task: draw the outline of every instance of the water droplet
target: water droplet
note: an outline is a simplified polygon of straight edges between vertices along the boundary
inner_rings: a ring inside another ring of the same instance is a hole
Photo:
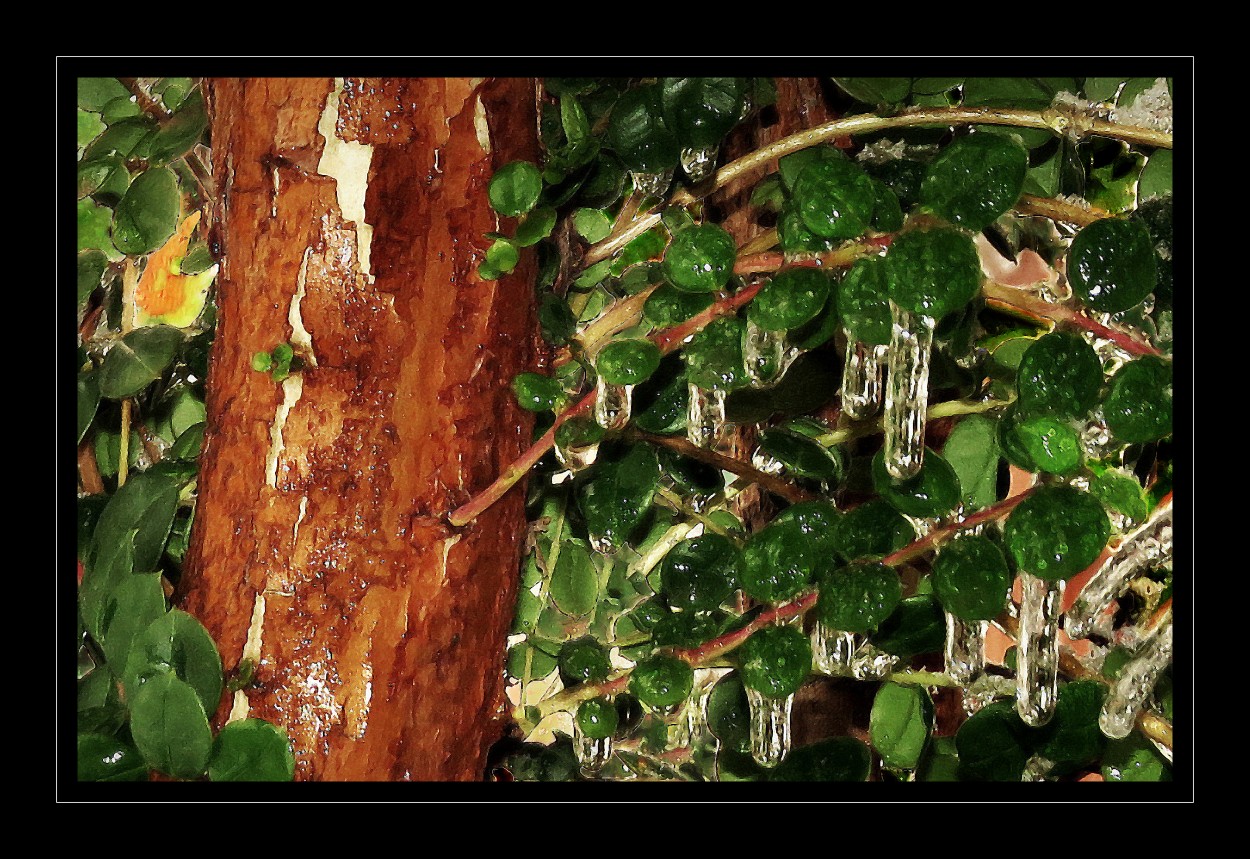
[[[814,667],[827,676],[852,676],[852,660],[857,648],[854,634],[830,628],[818,620],[813,629],[811,639]]]
[[[793,694],[782,698],[768,698],[751,688],[746,688],[750,711],[750,744],[752,756],[761,767],[773,767],[779,764],[789,752],[791,740],[790,720]]]
[[[1015,693],[1015,683],[1012,678],[993,674],[982,674],[968,686],[964,688],[963,707],[966,713],[971,716],[995,700],[1013,697]]]
[[[582,776],[596,778],[612,754],[612,741],[611,737],[597,739],[586,736],[574,722],[575,737],[574,745]]]
[[[848,337],[846,355],[841,388],[842,411],[852,420],[862,420],[872,417],[880,410],[884,397],[884,379],[888,350],[887,346],[867,344]]]
[[[923,462],[925,429],[927,417],[928,379],[935,321],[930,318],[904,310],[891,302],[893,318],[892,338],[889,348],[889,372],[885,400],[885,462],[887,470],[894,478],[902,480],[914,477],[919,471]]]
[[[1138,715],[1145,706],[1161,673],[1172,660],[1173,636],[1172,616],[1169,612],[1166,618],[1150,632],[1130,661],[1123,666],[1103,705],[1098,722],[1104,735],[1114,739],[1123,739],[1131,732]]]
[[[946,673],[958,684],[966,687],[976,680],[983,672],[985,663],[985,636],[988,629],[988,621],[966,621],[946,612],[946,637],[944,651]]]
[[[725,416],[725,407],[726,393],[722,389],[707,390],[691,383],[688,390],[687,438],[693,444],[716,451],[726,445],[728,432]]]
[[[607,383],[601,375],[597,381],[597,395],[594,406],[594,419],[603,428],[610,431],[623,429],[630,421],[633,385],[620,385]]]
[[[1021,776],[1021,782],[1040,782],[1045,781],[1047,776],[1054,767],[1056,763],[1040,754],[1033,754],[1027,762]]]
[[[1170,563],[1172,559],[1172,505],[1169,504],[1155,513],[1138,529],[1126,537],[1118,549],[1110,555],[1086,583],[1065,617],[1065,630],[1070,637],[1080,639],[1096,632],[1109,635],[1112,618],[1106,613],[1112,602],[1124,593],[1132,579],[1151,569]]]
[[[705,180],[714,172],[719,149],[717,146],[696,149],[691,147],[683,148],[680,154],[680,163],[683,170],[689,177],[692,183],[697,184]]]
[[[600,445],[596,442],[588,445],[576,445],[563,446],[557,443],[554,448],[557,460],[566,468],[575,473],[593,465],[596,460]]]
[[[786,360],[786,339],[784,331],[775,331],[761,328],[748,318],[746,325],[743,346],[743,360],[746,371],[753,384],[757,386],[766,383],[779,376],[793,359]]]
[[[1022,591],[1017,652],[1016,697],[1017,711],[1024,722],[1033,727],[1045,725],[1053,717],[1058,695],[1059,620],[1064,586],[1063,580],[1050,582],[1021,571]]]
[[[667,191],[672,182],[674,170],[670,169],[657,173],[631,172],[631,177],[635,190],[644,196],[655,197],[662,197]]]

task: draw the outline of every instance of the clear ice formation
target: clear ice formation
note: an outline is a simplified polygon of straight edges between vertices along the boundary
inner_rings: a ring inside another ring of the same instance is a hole
[[[779,764],[789,752],[791,741],[790,722],[793,694],[782,698],[768,698],[751,688],[746,687],[750,713],[750,744],[752,756],[760,766],[770,768]]]
[[[923,463],[925,430],[927,415],[929,370],[935,323],[933,319],[904,310],[891,302],[893,318],[892,336],[888,358],[889,370],[886,388],[884,421],[885,425],[884,444],[886,470],[897,480],[909,479],[918,473]]]
[[[594,419],[603,429],[611,431],[623,429],[628,423],[631,415],[632,395],[633,386],[607,383],[600,375],[597,381],[597,395],[594,405]]]
[[[580,729],[575,726],[575,750],[582,776],[596,778],[612,754],[612,742],[611,738],[596,739],[585,736]]]
[[[786,336],[784,331],[774,331],[760,327],[748,318],[743,345],[743,362],[749,378],[754,386],[764,384],[778,377],[785,368],[786,358]]]
[[[945,671],[959,685],[965,687],[971,684],[983,673],[985,664],[985,638],[988,627],[988,621],[965,621],[947,612],[945,616],[946,622],[946,635],[944,651]]]
[[[830,628],[818,620],[812,629],[811,640],[814,667],[820,672],[828,676],[841,677],[852,676],[852,661],[857,647],[854,634]]]
[[[1104,703],[1099,719],[1099,725],[1103,734],[1114,739],[1123,739],[1132,731],[1137,717],[1146,705],[1160,675],[1172,660],[1173,638],[1172,616],[1169,610],[1165,618],[1149,633],[1134,655],[1122,668]]]
[[[1025,723],[1035,728],[1044,725],[1053,717],[1058,695],[1059,620],[1064,587],[1063,580],[1051,582],[1021,571],[1022,597],[1020,608],[1016,682],[1016,698],[1017,712]]]
[[[588,467],[596,461],[599,448],[598,442],[588,445],[567,447],[556,444],[554,448],[557,460],[566,468],[575,473]]]
[[[852,676],[859,680],[867,681],[884,679],[896,668],[900,660],[897,656],[877,648],[864,640],[856,651],[852,658],[851,669]]]
[[[1141,527],[1127,536],[1119,547],[1086,583],[1074,603],[1066,613],[1065,630],[1069,636],[1076,639],[1085,638],[1099,630],[1106,611],[1114,601],[1125,592],[1131,580],[1149,569],[1164,566],[1172,561],[1172,542],[1173,506],[1168,504],[1153,513]]]
[[[672,182],[674,171],[671,169],[657,173],[631,172],[631,178],[636,191],[647,197],[661,197],[666,193]]]
[[[843,413],[853,420],[863,420],[871,417],[879,412],[883,403],[885,369],[889,352],[888,346],[868,344],[848,336],[847,346],[840,394]]]
[[[679,159],[682,168],[692,183],[697,184],[708,178],[715,170],[719,146],[700,148],[686,147],[681,150]]]
[[[725,407],[726,393],[721,389],[707,390],[690,383],[688,393],[687,438],[692,444],[715,451],[723,446],[727,437],[727,428],[725,416]]]

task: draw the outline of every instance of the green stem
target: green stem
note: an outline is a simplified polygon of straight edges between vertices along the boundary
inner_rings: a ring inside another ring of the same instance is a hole
[[[918,670],[904,670],[891,674],[887,679],[892,682],[908,685],[943,687],[956,687],[960,685],[948,675],[943,673]]]
[[[927,418],[934,419],[973,414],[978,414],[1005,408],[1013,403],[1015,399],[1009,400],[990,399],[981,401],[959,400],[949,401],[932,405],[927,411]],[[824,447],[831,447],[854,439],[879,433],[883,431],[882,419],[862,422],[856,425],[833,430],[813,439]]]

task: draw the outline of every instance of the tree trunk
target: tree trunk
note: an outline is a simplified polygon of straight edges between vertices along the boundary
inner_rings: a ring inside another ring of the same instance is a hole
[[[294,743],[299,780],[457,780],[482,778],[486,752],[502,730],[505,704],[501,676],[524,528],[523,489],[514,491],[463,530],[446,525],[445,514],[488,484],[529,442],[532,423],[511,396],[511,377],[537,364],[532,257],[526,252],[514,275],[482,283],[475,273],[499,221],[487,205],[486,185],[494,169],[513,159],[538,157],[533,80],[221,79],[209,83],[214,171],[220,196],[215,237],[222,247],[218,325],[210,368],[207,427],[192,541],[180,590],[184,604],[218,640],[227,676],[246,658],[255,663],[254,681],[219,708],[217,722],[250,714],[283,725]],[[288,341],[304,366],[282,382],[251,368],[252,356]]]

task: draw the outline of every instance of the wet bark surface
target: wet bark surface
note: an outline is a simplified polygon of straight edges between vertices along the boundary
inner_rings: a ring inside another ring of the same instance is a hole
[[[180,594],[183,606],[199,618],[218,641],[228,676],[246,656],[256,662],[254,683],[219,708],[216,723],[243,715],[266,718],[286,728],[296,751],[298,780],[437,780],[481,778],[487,750],[504,726],[503,662],[525,521],[520,488],[464,529],[451,529],[444,516],[488,484],[528,443],[532,424],[510,394],[511,377],[538,362],[530,253],[510,277],[481,283],[475,273],[499,221],[487,205],[486,184],[495,168],[515,158],[536,159],[533,81],[528,79],[219,79],[210,83],[214,176],[221,191],[213,234],[223,256],[218,282],[218,325],[208,379],[208,414],[196,518]],[[252,355],[290,341],[304,368],[280,383],[251,367]]]

